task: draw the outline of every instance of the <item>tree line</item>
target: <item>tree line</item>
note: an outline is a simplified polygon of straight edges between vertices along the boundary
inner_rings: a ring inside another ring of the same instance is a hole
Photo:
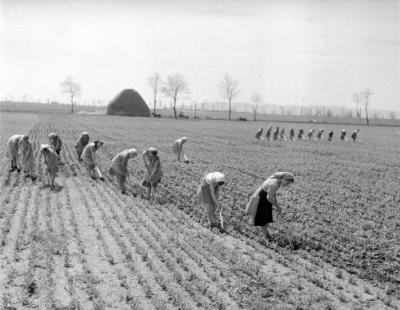
[[[153,114],[156,110],[157,97],[160,92],[165,96],[172,99],[172,106],[175,118],[178,118],[176,105],[179,96],[190,93],[189,84],[183,75],[179,73],[168,75],[164,81],[160,74],[157,72],[147,78],[147,84],[152,89],[153,99]],[[229,74],[227,72],[221,79],[218,85],[218,90],[220,94],[228,103],[228,119],[231,120],[232,106],[232,102],[240,92],[239,85],[239,81]],[[367,126],[369,123],[369,110],[370,99],[373,93],[369,88],[353,94],[353,100],[357,106],[355,107],[357,120],[362,118],[362,109],[364,109]],[[74,108],[75,98],[81,95],[81,85],[72,78],[68,76],[61,83],[61,92],[69,97],[71,105],[71,114],[74,114]],[[259,92],[255,92],[251,97],[251,102],[253,103],[254,121],[257,121],[257,112],[258,108],[263,102],[263,97]],[[320,115],[316,116],[330,116],[330,109],[321,108]],[[300,107],[300,115],[309,115],[306,107]]]

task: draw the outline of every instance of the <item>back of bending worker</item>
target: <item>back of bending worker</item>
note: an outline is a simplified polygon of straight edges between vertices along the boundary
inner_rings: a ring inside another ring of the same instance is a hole
[[[278,125],[273,135],[273,139],[274,141],[278,140],[279,134],[279,127]]]
[[[62,142],[60,136],[53,132],[51,133],[50,133],[48,137],[49,139],[49,143],[54,149],[57,154],[59,161],[60,159],[60,153],[62,145]]]
[[[19,161],[18,163],[19,149],[19,144],[22,140],[24,136],[25,135],[12,135],[8,140],[6,146],[6,157],[10,159],[11,161],[11,169],[8,171],[11,172],[17,170],[17,172],[20,172]]]
[[[358,132],[359,134],[360,129],[356,129],[352,134],[351,137],[353,141],[353,142],[357,142],[358,136]]]
[[[317,134],[317,137],[320,142],[322,138],[323,140],[323,132],[326,130],[322,128],[320,129],[319,130]]]
[[[26,174],[25,173],[25,178],[30,177],[33,182],[36,178],[34,174],[34,167],[33,150],[33,146],[31,141],[29,141],[29,137],[25,135],[22,140],[22,141],[19,142],[19,148],[21,151],[21,159],[22,165]]]
[[[127,194],[125,185],[127,176],[128,174],[128,160],[133,157],[137,156],[137,150],[133,148],[132,149],[128,149],[123,151],[119,153],[112,159],[109,172],[111,176],[115,176],[118,180],[120,189],[122,194]]]
[[[334,132],[332,131],[331,130],[328,134],[328,142],[332,142],[333,138],[333,136]]]
[[[189,163],[189,161],[186,155],[183,150],[183,144],[186,143],[187,139],[187,137],[183,137],[178,139],[173,143],[172,148],[173,153],[176,155],[178,161],[180,162],[181,160],[181,156],[183,156],[183,162],[185,163]]]
[[[290,131],[289,138],[292,142],[293,141],[295,140],[294,136],[295,138],[295,133],[294,128],[291,128]]]
[[[286,172],[276,172],[265,181],[263,183],[254,193],[246,207],[246,213],[252,216],[252,222],[254,226],[259,226],[265,238],[270,239],[271,236],[268,230],[268,225],[273,222],[273,207],[275,207],[279,216],[282,210],[279,204],[276,199],[276,194],[281,186],[287,186],[292,183],[294,183],[294,178],[293,174]]]
[[[304,140],[306,140],[304,135],[304,131],[303,129],[299,129],[298,135],[298,139],[299,141]]]
[[[197,193],[197,197],[200,201],[208,206],[207,213],[210,228],[215,227],[219,227],[220,231],[223,228],[219,226],[215,213],[217,211],[221,211],[221,207],[218,200],[219,197],[220,187],[226,183],[225,175],[220,172],[212,172],[203,177],[202,181],[198,188]]]
[[[341,133],[340,139],[343,143],[343,141],[347,141],[346,132],[346,131],[344,128]]]
[[[265,136],[268,141],[272,140],[271,139],[271,134],[273,126],[270,126],[267,131]]]
[[[46,167],[46,174],[49,186],[52,188],[50,189],[55,189],[55,179],[59,170],[59,161],[58,156],[54,149],[52,145],[46,144],[42,144],[40,148],[40,152],[42,155],[45,161]]]
[[[76,149],[77,155],[79,162],[82,162],[82,158],[81,158],[83,150],[85,147],[89,142],[89,134],[86,132],[82,132],[81,135],[77,141],[76,145],[73,147]]]
[[[82,159],[88,170],[90,177],[94,180],[98,178],[103,181],[105,181],[105,180],[101,173],[96,161],[96,153],[99,148],[104,144],[104,142],[99,140],[94,141],[94,142],[87,144],[82,153]]]
[[[155,147],[151,147],[142,153],[142,157],[145,165],[145,173],[144,178],[142,184],[147,190],[147,198],[151,200],[156,197],[152,197],[152,188],[155,196],[156,187],[160,182],[163,174],[162,171],[160,159],[158,155],[158,151]]]
[[[260,140],[261,137],[263,132],[263,128],[261,128],[256,132],[255,137],[257,140]]]

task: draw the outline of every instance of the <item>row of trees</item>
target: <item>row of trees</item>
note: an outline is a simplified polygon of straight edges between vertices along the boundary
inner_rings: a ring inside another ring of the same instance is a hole
[[[152,90],[153,94],[153,112],[155,113],[157,100],[157,96],[160,91],[167,97],[171,98],[173,102],[174,117],[177,118],[177,112],[176,107],[178,96],[190,92],[188,84],[186,80],[182,74],[176,73],[168,76],[165,82],[163,81],[159,73],[155,73],[147,79],[148,84]],[[228,119],[231,120],[232,102],[235,97],[240,93],[239,86],[239,82],[233,78],[230,74],[225,74],[222,78],[218,86],[218,89],[222,97],[228,101]],[[357,119],[361,119],[362,111],[362,107],[364,107],[367,125],[369,125],[369,120],[368,109],[371,97],[373,93],[369,88],[353,94],[353,100],[356,105],[356,115]],[[81,87],[75,80],[68,76],[61,84],[61,92],[68,95],[71,103],[71,115],[74,111],[74,101],[76,97],[80,96],[81,92]],[[254,120],[257,120],[257,108],[264,101],[260,93],[257,92],[252,95],[251,100],[253,102]]]
[[[176,104],[179,95],[187,93],[186,94],[190,92],[188,84],[186,80],[182,74],[176,73],[167,77],[166,81],[163,81],[159,73],[154,73],[153,75],[148,77],[147,80],[149,86],[152,90],[153,94],[153,105],[154,103],[153,111],[155,114],[155,110],[157,101],[157,96],[160,91],[167,97],[171,98],[173,102],[174,117],[177,118]],[[220,93],[228,102],[229,110],[228,109],[229,116],[229,120],[231,120],[232,101],[238,95],[240,91],[238,87],[239,83],[238,81],[234,79],[231,75],[225,74],[218,85],[218,89]]]

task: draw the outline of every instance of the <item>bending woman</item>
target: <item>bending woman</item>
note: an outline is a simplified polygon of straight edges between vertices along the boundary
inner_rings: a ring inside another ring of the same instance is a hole
[[[276,172],[265,181],[263,183],[255,192],[251,198],[246,208],[246,214],[252,216],[252,222],[254,226],[260,226],[263,234],[267,239],[272,238],[268,230],[268,225],[273,222],[273,207],[275,207],[278,214],[281,214],[281,208],[275,197],[278,190],[281,186],[287,186],[294,182],[294,178],[293,174],[286,172]]]

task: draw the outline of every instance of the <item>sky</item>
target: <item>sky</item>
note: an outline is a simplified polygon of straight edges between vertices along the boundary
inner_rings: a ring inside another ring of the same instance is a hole
[[[353,107],[352,93],[369,88],[372,92],[371,109],[400,110],[400,0],[229,0],[185,0],[139,0],[135,1],[79,0],[66,1],[46,0],[0,0],[0,98],[69,101],[61,92],[60,84],[68,75],[78,82],[83,90],[79,102],[108,102],[122,89],[135,88],[147,102],[152,102],[152,91],[145,80],[157,71],[164,78],[175,73],[182,73],[189,85],[190,93],[181,97],[186,102],[223,101],[217,87],[226,72],[239,81],[240,94],[233,101],[250,103],[252,95],[257,92],[262,95],[264,103],[283,105],[333,105]],[[163,103],[170,101],[159,95]]]

